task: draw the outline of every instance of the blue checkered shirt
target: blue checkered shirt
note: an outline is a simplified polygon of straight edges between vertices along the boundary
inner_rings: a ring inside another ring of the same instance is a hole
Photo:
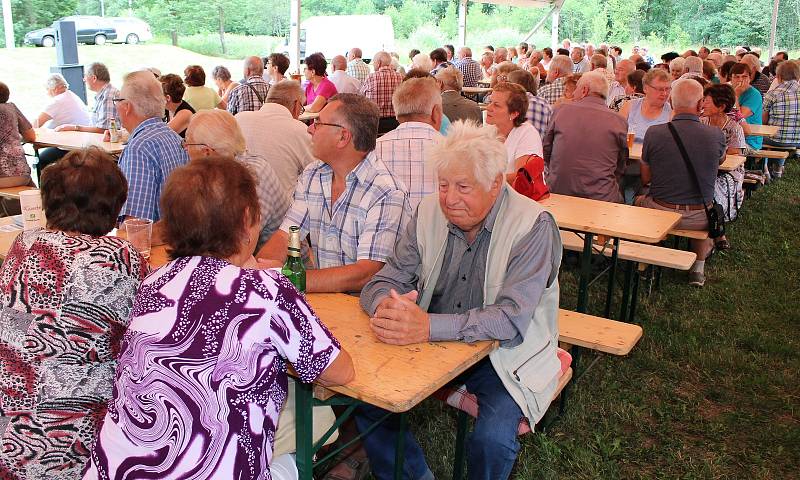
[[[526,120],[531,122],[538,132],[543,139],[545,136],[552,112],[552,108],[546,100],[535,96],[529,92],[526,92],[528,100],[528,108],[526,116]]]
[[[299,178],[294,194],[293,202],[280,229],[288,232],[291,225],[298,225],[301,230],[301,239],[310,234],[311,244],[318,268],[325,268],[349,265],[361,260],[371,260],[383,262],[393,254],[397,237],[410,217],[411,212],[406,192],[402,185],[371,152],[345,178],[345,188],[334,205],[330,205],[333,170],[329,165],[319,161],[309,164]]]
[[[227,109],[232,115],[236,115],[240,111],[258,111],[266,100],[269,88],[269,84],[261,76],[255,75],[247,79],[246,84],[240,84],[232,90],[228,98]]]
[[[774,125],[779,127],[779,132],[770,139],[782,143],[800,145],[800,84],[797,79],[780,83],[777,87],[770,91],[764,96],[763,105],[763,111],[769,114],[768,121],[770,125]]]
[[[129,140],[119,159],[119,166],[128,182],[128,198],[119,215],[151,219],[155,222],[160,219],[160,210],[159,201],[164,183],[174,169],[187,163],[189,158],[181,143],[181,137],[171,129],[160,118],[148,118],[141,123],[131,132]]]
[[[409,202],[412,209],[426,196],[438,190],[435,173],[426,160],[425,150],[443,136],[431,126],[420,122],[403,122],[396,128],[377,139],[374,153],[378,159],[382,161],[388,170],[407,187]]]
[[[463,87],[477,87],[478,81],[482,79],[482,72],[480,64],[470,57],[465,57],[454,62],[454,66],[463,74]]]
[[[346,74],[352,77],[358,79],[362,84],[371,73],[369,65],[365,63],[362,59],[355,59],[348,62],[346,69]]]
[[[565,89],[565,83],[566,77],[561,77],[546,85],[540,88],[538,92],[538,97],[542,98],[552,105],[563,96]]]
[[[118,115],[116,107],[113,101],[114,98],[119,96],[119,91],[109,83],[104,86],[95,96],[95,103],[91,113],[92,126],[106,130],[110,128],[110,121],[112,117],[116,120],[116,124],[118,128],[122,128],[120,119]]]

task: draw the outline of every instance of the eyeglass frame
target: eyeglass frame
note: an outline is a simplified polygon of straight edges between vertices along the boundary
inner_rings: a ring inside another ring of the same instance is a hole
[[[112,103],[116,104],[116,103],[127,100],[126,98],[115,97],[113,98],[112,99]]]
[[[181,142],[181,146],[183,149],[188,151],[188,147],[203,147],[207,148],[212,151],[215,151],[215,149],[207,144],[203,143],[187,143],[185,139],[184,138]]]
[[[312,126],[313,125],[315,129],[320,125],[327,126],[332,126],[340,128],[347,130],[347,127],[342,125],[338,124],[323,122],[319,121],[319,118],[315,118],[312,122]]]

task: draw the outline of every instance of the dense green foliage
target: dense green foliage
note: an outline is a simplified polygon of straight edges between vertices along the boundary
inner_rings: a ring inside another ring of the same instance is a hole
[[[740,44],[763,45],[768,44],[772,0],[607,0],[566,0],[561,17],[561,36],[581,41],[628,43],[656,41],[681,46],[702,44],[728,46]],[[289,0],[105,0],[106,15],[127,15],[131,12],[149,22],[157,34],[168,36],[174,31],[178,36],[218,32],[221,19],[225,32],[246,35],[285,36],[289,26]],[[303,4],[303,16],[380,13],[392,16],[398,40],[419,38],[420,46],[443,41],[454,42],[457,37],[457,0],[305,0]],[[469,27],[473,37],[487,43],[513,41],[529,30],[545,14],[545,9],[524,9],[481,4],[470,4]],[[12,0],[15,30],[18,41],[26,31],[48,25],[57,18],[74,13],[100,14],[100,0]],[[794,49],[800,46],[800,0],[782,0],[779,11],[778,48]],[[547,40],[548,21],[542,34],[533,39],[542,42]]]

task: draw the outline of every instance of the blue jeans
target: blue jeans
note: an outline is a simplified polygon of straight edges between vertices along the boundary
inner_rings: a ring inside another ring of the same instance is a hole
[[[791,144],[779,142],[773,140],[769,138],[763,138],[763,144],[766,145],[784,147],[795,147],[800,148],[800,145]],[[785,163],[785,159],[772,159],[777,162],[780,167],[783,167]],[[769,159],[765,159],[765,163],[769,161]]]
[[[473,480],[489,480],[508,479],[520,448],[517,438],[518,425],[524,414],[507,391],[487,358],[465,373],[458,380],[466,385],[469,392],[478,396],[479,414],[473,431],[467,438],[468,479]],[[393,474],[398,423],[390,420],[382,424],[365,437],[363,442],[369,458],[373,475],[379,480],[389,480],[393,478]],[[412,434],[408,430],[405,435],[405,446],[404,479],[416,480],[433,478],[426,462],[421,448]],[[386,414],[385,410],[371,406],[362,406],[357,412],[355,419],[359,431],[365,431],[372,423]]]

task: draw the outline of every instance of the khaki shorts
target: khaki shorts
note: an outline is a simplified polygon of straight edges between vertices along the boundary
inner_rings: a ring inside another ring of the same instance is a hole
[[[637,197],[635,204],[641,207],[674,212],[681,214],[682,218],[676,228],[687,230],[707,231],[709,227],[707,215],[705,209],[693,210],[679,210],[668,208],[657,203],[649,196]]]
[[[296,451],[296,427],[295,404],[295,380],[289,377],[288,384],[288,396],[279,417],[277,430],[275,436],[275,441],[274,450],[272,458],[276,458],[281,455],[288,453],[292,453]],[[318,406],[313,408],[313,442],[317,442],[323,435],[335,423],[335,416],[331,408],[327,406]],[[326,442],[326,445],[335,441],[338,437],[338,431]]]

